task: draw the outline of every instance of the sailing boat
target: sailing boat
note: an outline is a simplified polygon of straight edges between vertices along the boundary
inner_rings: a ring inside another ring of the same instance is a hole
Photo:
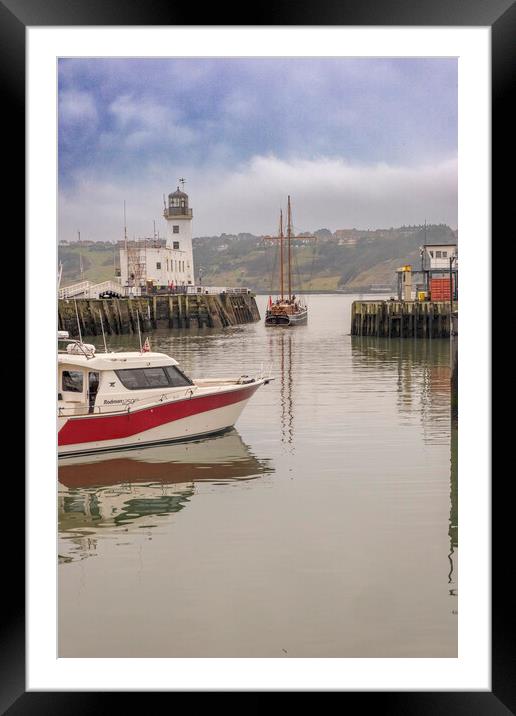
[[[290,195],[288,198],[287,237],[283,232],[283,214],[280,210],[280,218],[279,235],[275,237],[264,237],[268,239],[275,239],[279,241],[280,257],[280,287],[279,296],[274,303],[270,296],[265,317],[265,326],[290,326],[307,324],[308,310],[304,302],[292,292],[292,250],[291,245],[292,237],[292,225]],[[288,290],[285,294],[284,285],[284,245],[285,237],[287,242],[287,262]],[[304,236],[298,238],[316,238],[312,236]]]

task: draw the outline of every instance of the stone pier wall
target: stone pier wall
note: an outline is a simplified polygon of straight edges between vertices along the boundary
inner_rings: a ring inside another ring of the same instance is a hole
[[[114,299],[58,299],[58,329],[69,331],[70,337],[78,337],[77,314],[83,335],[102,335],[102,322],[106,335],[132,334],[138,332],[138,320],[142,332],[148,332],[154,329],[184,329],[210,327],[219,328],[253,322],[261,320],[254,294],[234,294],[225,293],[216,295],[204,294],[176,294]]]

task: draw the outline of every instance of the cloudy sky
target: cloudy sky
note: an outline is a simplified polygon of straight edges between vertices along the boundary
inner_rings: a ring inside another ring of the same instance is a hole
[[[457,64],[455,59],[220,59],[64,59],[59,61],[59,239],[75,240],[80,229],[82,239],[113,240],[123,237],[123,204],[126,200],[128,237],[152,235],[154,219],[160,234],[164,229],[162,196],[176,189],[179,177],[184,177],[194,215],[194,236],[244,232],[271,233],[276,230],[279,209],[291,194],[296,230],[386,227],[427,222],[457,224]]]

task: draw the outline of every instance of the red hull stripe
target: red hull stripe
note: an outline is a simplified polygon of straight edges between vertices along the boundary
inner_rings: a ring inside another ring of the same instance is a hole
[[[155,405],[150,408],[142,409],[120,415],[107,415],[91,417],[71,418],[63,425],[58,435],[58,445],[67,445],[119,439],[128,437],[160,426],[164,424],[246,400],[254,393],[259,385],[251,385],[242,389],[196,397],[164,404]]]

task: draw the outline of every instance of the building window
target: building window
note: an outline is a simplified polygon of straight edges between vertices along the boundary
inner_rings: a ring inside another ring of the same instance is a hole
[[[62,390],[68,392],[83,393],[83,373],[79,371],[63,371],[62,376]]]
[[[161,262],[157,262],[156,265],[156,269],[160,270],[161,268]]]
[[[441,251],[436,251],[436,258],[441,258]]]
[[[447,251],[443,251],[442,254],[443,258],[447,258]]]
[[[179,232],[179,225],[173,225],[173,232],[174,234],[178,234]]]
[[[179,241],[173,241],[173,249],[175,250],[179,250]]]

